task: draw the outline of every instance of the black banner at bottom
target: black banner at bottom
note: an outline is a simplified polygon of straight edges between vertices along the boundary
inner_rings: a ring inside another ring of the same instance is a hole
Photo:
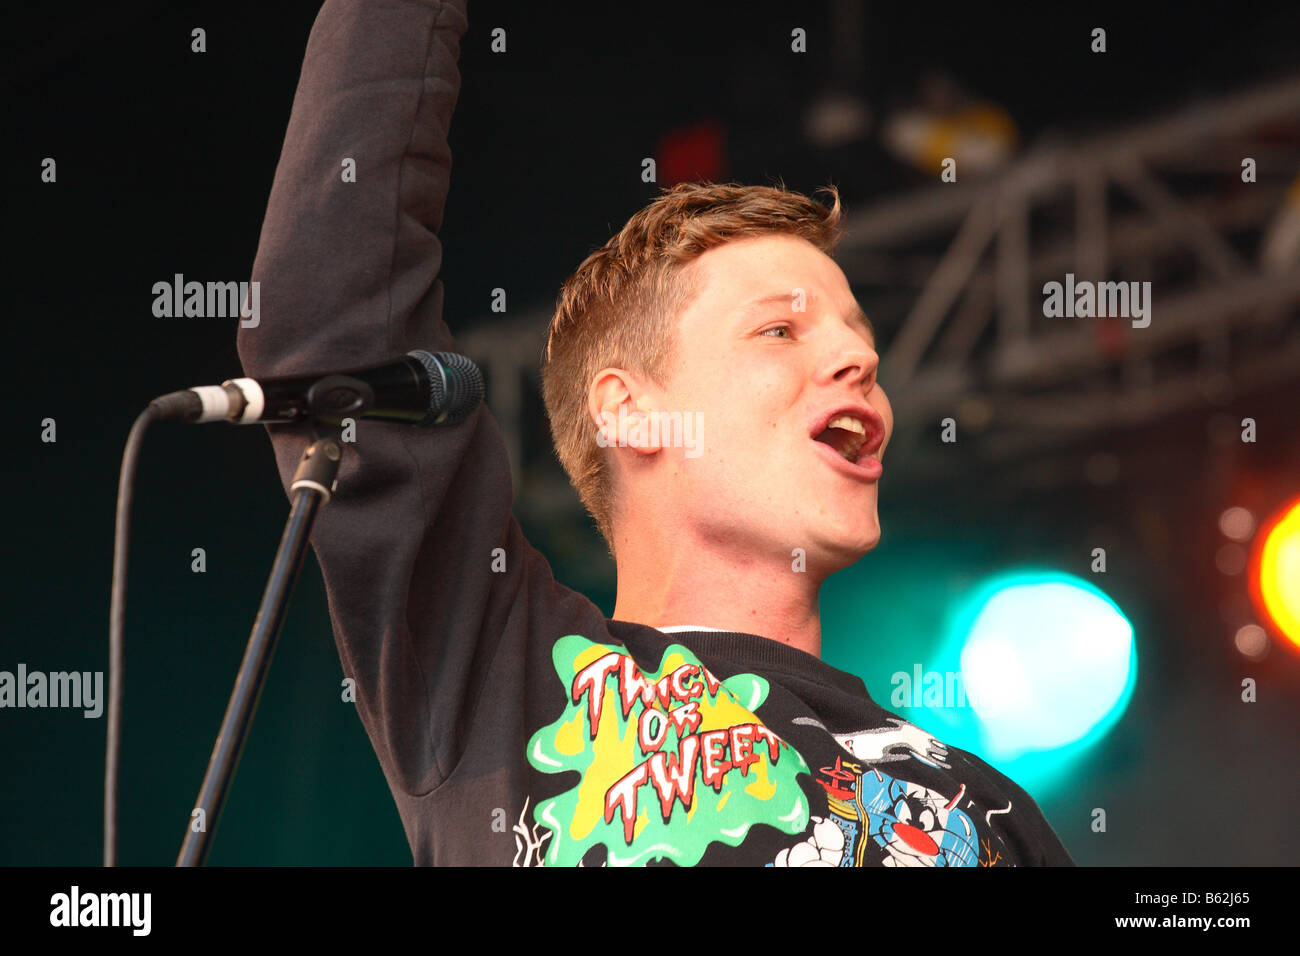
[[[327,869],[13,868],[0,870],[0,920],[6,939],[65,935],[80,945],[149,939],[236,942],[291,936],[295,942],[382,941],[396,931],[435,941],[463,930],[521,942],[538,933],[568,932],[583,949],[657,939],[706,940],[738,931],[759,942],[775,931],[799,927],[826,941],[857,923],[875,940],[970,937],[971,932],[1012,943],[1095,936],[1182,939],[1190,933],[1229,941],[1262,929],[1274,930],[1291,925],[1284,908],[1291,871],[1282,868],[1230,869],[1203,868],[992,870],[977,874],[890,871],[806,882],[787,876],[740,872],[627,875],[508,873],[482,869]]]

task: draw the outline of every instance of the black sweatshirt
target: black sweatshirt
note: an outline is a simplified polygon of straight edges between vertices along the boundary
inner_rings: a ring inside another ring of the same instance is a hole
[[[313,533],[344,673],[356,681],[356,705],[392,791],[417,864],[572,865],[671,863],[682,865],[1067,865],[1073,862],[1031,798],[997,770],[876,706],[860,679],[764,635],[697,631],[674,633],[607,619],[591,601],[555,582],[545,559],[526,542],[512,513],[511,475],[498,426],[482,406],[462,425],[432,429],[363,421],[346,449],[335,498],[321,510]],[[379,364],[413,349],[456,350],[442,316],[440,230],[451,165],[446,135],[461,83],[456,61],[468,20],[461,2],[328,0],[313,27],[252,274],[261,285],[261,323],[239,331],[238,346],[246,376],[270,377]],[[305,425],[268,425],[286,490],[310,434]]]

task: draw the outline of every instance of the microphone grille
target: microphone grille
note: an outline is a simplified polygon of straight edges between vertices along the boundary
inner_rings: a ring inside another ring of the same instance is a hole
[[[464,354],[445,352],[431,353],[424,350],[415,350],[408,353],[426,369],[430,389],[429,400],[429,414],[419,425],[456,424],[466,419],[484,398],[484,383],[481,370]]]

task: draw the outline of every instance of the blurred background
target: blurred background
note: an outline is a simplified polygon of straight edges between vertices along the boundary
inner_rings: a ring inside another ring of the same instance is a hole
[[[655,6],[556,14],[537,5],[472,4],[451,144],[455,163],[443,234],[447,321],[488,375],[489,403],[512,447],[519,519],[562,581],[613,612],[614,567],[554,457],[538,388],[538,361],[559,284],[661,187],[689,179],[839,187],[850,218],[837,258],[880,334],[882,382],[898,415],[881,496],[882,544],[823,589],[824,659],[861,677],[881,705],[996,764],[1029,790],[1081,865],[1293,864],[1300,844],[1294,801],[1300,698],[1300,326],[1300,6],[1207,4],[1191,15],[1123,4],[1010,10],[821,0],[803,5]],[[15,11],[1,57],[11,145],[5,151],[8,330],[5,603],[0,669],[106,671],[114,499],[122,449],[132,420],[154,395],[239,374],[233,320],[154,318],[152,283],[172,277],[247,279],[316,4],[139,2],[72,13],[62,6]],[[127,618],[120,846],[122,864],[171,864],[182,840],[288,507],[262,429],[153,429],[140,462]],[[340,702],[341,675],[318,569],[309,557],[212,853],[212,864],[407,864],[412,860],[391,797],[352,705]],[[69,710],[0,709],[0,865],[101,863],[104,723]],[[1150,319],[1046,316],[1045,283],[1150,282]],[[57,158],[58,184],[40,182],[42,158]],[[506,28],[507,54],[490,52],[491,29]],[[190,52],[193,28],[206,29],[207,52]],[[491,312],[494,288],[507,290],[507,311]],[[57,442],[40,440],[45,418],[57,422]],[[645,157],[655,159],[657,182],[641,181]]]

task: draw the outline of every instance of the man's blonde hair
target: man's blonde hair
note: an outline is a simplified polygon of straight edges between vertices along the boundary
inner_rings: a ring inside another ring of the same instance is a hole
[[[561,289],[550,326],[542,373],[542,391],[559,460],[611,550],[615,487],[606,450],[598,445],[587,405],[588,390],[596,373],[606,367],[624,368],[663,385],[677,347],[676,320],[697,291],[681,273],[688,264],[708,250],[733,240],[780,233],[803,238],[828,255],[841,238],[842,210],[837,189],[832,185],[817,191],[829,194],[829,207],[807,196],[778,187],[688,183],[674,186],[633,215],[619,233],[585,259]]]

